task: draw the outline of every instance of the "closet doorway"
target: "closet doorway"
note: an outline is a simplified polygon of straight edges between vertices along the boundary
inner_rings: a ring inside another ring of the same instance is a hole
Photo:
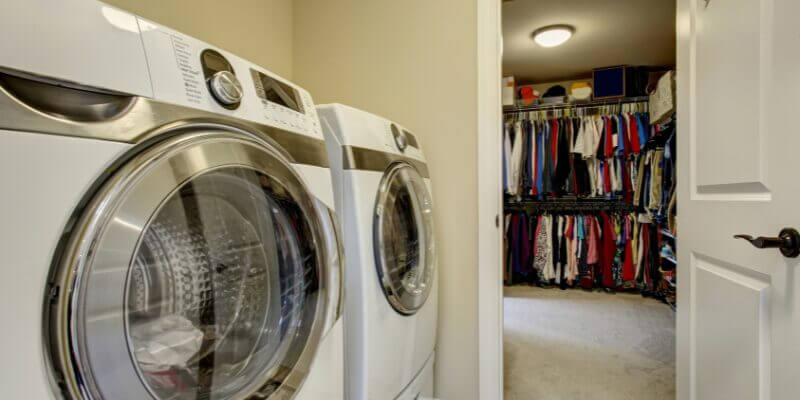
[[[504,391],[506,399],[610,399],[665,400],[676,398],[675,338],[677,271],[676,121],[674,83],[676,56],[675,2],[670,0],[611,0],[537,1],[509,0],[502,4],[503,56],[503,213],[501,225],[504,238],[502,271],[504,290]]]

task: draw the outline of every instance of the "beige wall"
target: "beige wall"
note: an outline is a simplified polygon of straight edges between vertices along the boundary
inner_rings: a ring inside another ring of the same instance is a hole
[[[107,3],[129,11],[192,36],[238,55],[286,78],[292,78],[292,0],[230,0],[226,1],[212,0],[103,0]]]
[[[294,0],[294,80],[311,92],[316,103],[340,102],[394,119],[411,129],[420,139],[427,156],[433,184],[439,268],[439,339],[437,347],[436,382],[437,397],[449,400],[478,399],[477,262],[477,45],[476,0],[336,0]]]

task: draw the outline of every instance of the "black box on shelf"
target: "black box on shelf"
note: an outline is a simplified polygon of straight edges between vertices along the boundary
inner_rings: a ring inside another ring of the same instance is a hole
[[[615,67],[598,68],[593,70],[593,99],[612,99],[626,97],[626,66],[613,66]]]

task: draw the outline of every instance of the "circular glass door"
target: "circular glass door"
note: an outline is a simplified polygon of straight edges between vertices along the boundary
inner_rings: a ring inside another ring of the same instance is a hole
[[[139,155],[115,174],[91,203],[68,247],[59,271],[61,288],[74,288],[61,296],[51,317],[51,344],[54,367],[66,378],[63,386],[75,397],[103,399],[262,399],[291,397],[305,375],[318,339],[328,300],[324,279],[326,254],[323,234],[313,200],[289,164],[276,152],[254,138],[213,133],[173,139]]]
[[[400,162],[392,165],[388,168],[380,184],[375,210],[373,236],[377,272],[384,292],[389,302],[396,311],[405,315],[412,315],[424,304],[432,288],[432,284],[435,273],[435,255],[433,239],[432,201],[424,180],[414,167],[406,163]]]

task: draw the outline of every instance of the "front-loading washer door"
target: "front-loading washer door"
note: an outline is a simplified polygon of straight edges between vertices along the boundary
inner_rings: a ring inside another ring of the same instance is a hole
[[[412,315],[423,306],[431,290],[435,271],[435,254],[433,237],[432,204],[431,197],[423,178],[413,166],[404,162],[398,162],[391,165],[386,171],[380,183],[376,204],[373,225],[373,243],[378,276],[386,298],[395,310],[404,315]]]
[[[60,293],[51,301],[48,332],[51,349],[51,363],[62,391],[75,398],[110,399],[283,399],[293,397],[306,374],[314,352],[339,291],[328,278],[331,259],[326,217],[287,160],[269,144],[239,131],[208,130],[174,136],[139,153],[114,173],[95,195],[74,227],[57,268],[54,283]]]

